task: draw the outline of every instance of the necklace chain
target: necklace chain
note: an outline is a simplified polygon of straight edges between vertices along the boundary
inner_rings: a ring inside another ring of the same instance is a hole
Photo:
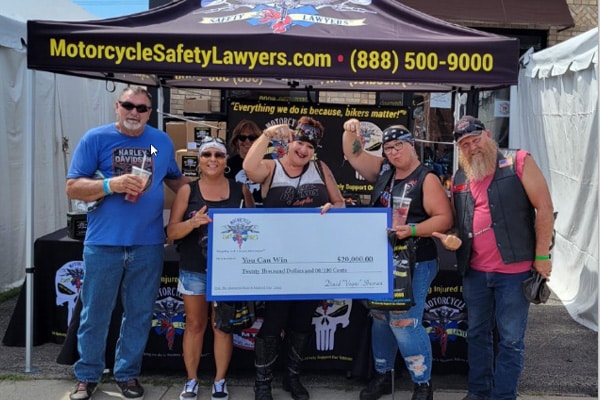
[[[491,229],[491,225],[479,231],[473,233],[473,237],[479,236],[480,235],[486,232]]]

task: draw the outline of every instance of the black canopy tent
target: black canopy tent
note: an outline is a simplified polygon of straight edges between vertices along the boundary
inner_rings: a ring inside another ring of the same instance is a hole
[[[29,69],[156,87],[267,89],[310,88],[325,90],[394,91],[437,91],[487,89],[510,86],[518,82],[519,40],[483,32],[442,21],[407,7],[395,0],[242,0],[182,0],[144,12],[119,18],[83,22],[27,21],[27,53]],[[31,371],[33,272],[30,249],[27,264],[27,307],[26,370]],[[35,126],[28,128],[32,163]],[[27,225],[33,227],[33,205],[30,199]],[[33,245],[32,227],[25,240]]]
[[[456,88],[465,90],[506,86],[517,83],[519,40],[482,32],[442,21],[407,7],[394,0],[341,0],[293,1],[273,0],[269,2],[257,0],[182,0],[138,14],[105,20],[78,22],[28,21],[28,68],[150,86],[287,89],[295,86],[337,90],[442,91]]]

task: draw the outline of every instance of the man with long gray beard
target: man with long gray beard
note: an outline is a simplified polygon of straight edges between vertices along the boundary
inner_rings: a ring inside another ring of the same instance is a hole
[[[456,214],[456,228],[463,245],[457,249],[458,266],[463,276],[463,295],[468,311],[468,328],[467,335],[469,370],[467,396],[462,400],[516,400],[518,382],[524,363],[524,342],[529,304],[523,293],[522,282],[530,276],[533,269],[546,278],[550,277],[552,267],[549,255],[554,223],[553,206],[546,180],[530,154],[523,150],[501,151],[481,121],[471,116],[464,116],[455,124],[454,137],[459,153],[459,169],[455,174],[452,189],[452,199]],[[495,327],[498,333],[497,351],[495,356],[493,334]]]

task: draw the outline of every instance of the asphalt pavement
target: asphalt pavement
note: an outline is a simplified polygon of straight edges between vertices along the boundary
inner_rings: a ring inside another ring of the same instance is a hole
[[[568,400],[586,398],[598,398],[598,334],[575,322],[558,299],[553,294],[548,303],[543,305],[532,305],[526,340],[526,355],[525,366],[519,386],[519,398],[523,400]],[[26,371],[26,349],[22,347],[10,347],[0,344],[0,400],[28,400],[33,399],[66,400],[75,383],[71,366],[61,365],[54,362],[62,346],[52,343],[32,347],[30,370]],[[349,377],[339,373],[315,371],[307,371],[303,376],[303,381],[311,393],[312,400],[358,399],[360,390],[366,383],[363,379]],[[140,381],[146,389],[145,400],[177,400],[185,379],[184,375],[162,374],[153,373],[140,375]],[[432,381],[435,388],[435,400],[461,400],[466,391],[466,376],[449,374],[440,375],[433,372]],[[253,381],[252,371],[232,374],[228,377],[230,400],[250,400],[254,398],[252,389]],[[120,398],[119,392],[111,377],[107,375],[94,396],[94,400],[106,400]],[[409,399],[412,387],[405,373],[397,378],[395,395],[382,396],[383,400]],[[16,302],[16,297],[0,303],[0,324],[6,329]],[[210,376],[202,376],[202,385],[199,400],[210,399]],[[274,399],[291,399],[289,394],[282,391],[280,377],[274,380]]]

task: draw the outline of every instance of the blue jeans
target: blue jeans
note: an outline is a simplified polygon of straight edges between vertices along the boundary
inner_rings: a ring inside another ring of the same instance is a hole
[[[207,277],[206,273],[194,272],[182,269],[179,270],[178,284],[177,289],[180,294],[185,295],[205,296],[207,292]]]
[[[83,255],[85,268],[84,281],[80,295],[82,306],[79,329],[77,334],[79,359],[74,365],[74,374],[79,381],[92,382],[99,382],[105,367],[106,344],[112,313],[119,295],[123,306],[123,313],[119,337],[116,346],[113,374],[116,381],[126,381],[138,377],[147,340],[150,329],[154,306],[162,273],[164,253],[163,244],[121,247],[117,246],[85,246]]]
[[[518,381],[524,365],[524,340],[529,308],[529,303],[523,295],[521,283],[532,274],[528,271],[516,274],[488,273],[470,270],[463,277],[463,297],[467,305],[468,319],[467,339],[469,368],[468,383],[468,392],[474,398],[484,400],[516,400]],[[495,327],[498,332],[497,354],[494,361],[494,349],[493,332]]]
[[[426,297],[431,283],[437,273],[437,260],[419,262],[415,265],[412,283],[413,296],[416,304],[408,310],[399,312],[390,311],[370,310],[373,318],[371,342],[376,372],[382,373],[392,370],[395,364],[396,354],[399,349],[414,383],[424,383],[429,381],[431,376],[432,360],[431,342],[426,330],[422,324],[422,319]]]

